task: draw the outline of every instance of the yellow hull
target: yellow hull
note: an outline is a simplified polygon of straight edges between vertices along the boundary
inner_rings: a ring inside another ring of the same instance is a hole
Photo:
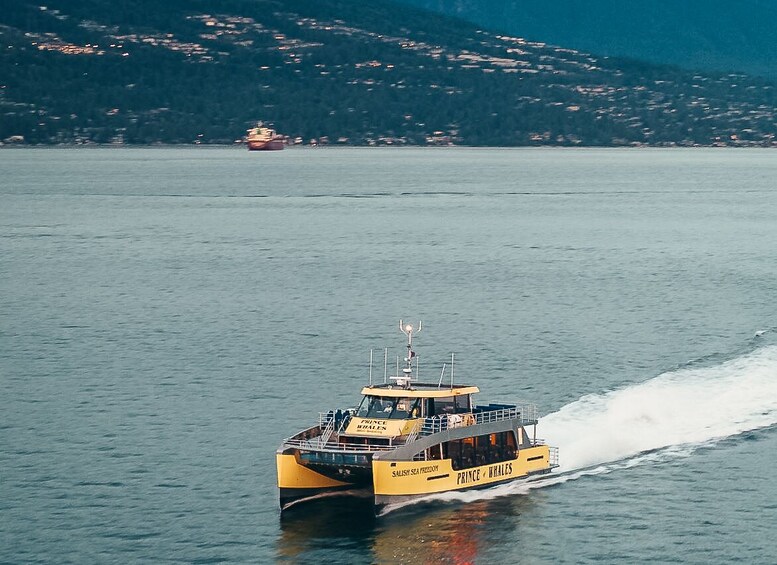
[[[293,454],[276,454],[276,461],[278,477],[278,484],[279,488],[320,488],[348,486],[349,483],[338,481],[327,477],[299,464]]]
[[[551,471],[550,450],[548,446],[540,445],[519,450],[515,459],[458,470],[453,469],[451,459],[423,461],[396,461],[373,459],[372,464],[372,493],[376,505],[380,506],[438,493],[483,488]],[[276,458],[281,507],[286,508],[297,502],[324,496],[353,494],[356,484],[335,480],[299,464],[293,454],[277,454]]]
[[[282,510],[297,502],[318,497],[329,494],[333,494],[348,490],[354,486],[350,483],[334,480],[299,464],[293,454],[276,454],[277,482],[280,492],[280,503]]]
[[[481,488],[504,482],[526,477],[533,474],[551,470],[549,446],[542,445],[519,450],[515,459],[454,471],[450,460],[418,461],[393,461],[373,460],[373,483],[376,500],[386,504],[394,497],[403,498],[420,496],[443,492]]]

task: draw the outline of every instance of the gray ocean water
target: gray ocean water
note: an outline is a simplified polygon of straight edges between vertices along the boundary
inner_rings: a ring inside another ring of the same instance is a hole
[[[0,151],[0,563],[700,563],[777,563],[777,337],[777,154],[767,150],[300,149],[260,154],[229,148],[149,149],[11,149]],[[541,489],[512,486],[462,495],[446,495],[378,517],[344,504],[319,505],[279,518],[273,454],[283,438],[317,421],[318,411],[355,405],[368,378],[369,348],[401,350],[398,318],[425,323],[416,341],[424,380],[436,380],[451,351],[456,352],[456,380],[481,386],[480,401],[535,400],[543,415],[538,433],[561,450],[561,469]]]

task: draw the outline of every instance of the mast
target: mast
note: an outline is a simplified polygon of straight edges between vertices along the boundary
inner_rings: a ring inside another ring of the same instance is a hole
[[[416,329],[410,324],[403,324],[402,319],[399,322],[399,330],[407,336],[407,353],[404,359],[405,365],[402,370],[402,376],[398,374],[395,378],[400,386],[408,387],[413,378],[413,361],[417,354],[412,349],[413,336],[422,330],[422,324],[420,320]],[[416,364],[416,371],[417,369],[417,362]]]

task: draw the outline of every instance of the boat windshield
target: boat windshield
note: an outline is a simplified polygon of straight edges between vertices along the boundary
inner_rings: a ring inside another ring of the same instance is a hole
[[[398,419],[403,419],[420,417],[420,398],[407,398],[385,397],[365,396],[361,403],[356,416],[367,418]]]

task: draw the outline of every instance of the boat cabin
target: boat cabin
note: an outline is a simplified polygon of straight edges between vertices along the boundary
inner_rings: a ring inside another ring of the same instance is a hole
[[[413,383],[412,388],[388,384],[369,386],[362,389],[363,399],[351,418],[346,429],[342,435],[357,437],[396,437],[410,433],[417,421],[432,418],[445,418],[458,414],[471,413],[473,405],[471,395],[480,391],[476,386],[462,385],[444,388],[437,384]]]
[[[414,387],[410,389],[404,389],[389,385],[380,385],[369,387],[364,387],[361,392],[365,396],[356,411],[356,416],[366,418],[398,419],[423,418],[457,413],[470,412],[472,407],[471,395],[480,391],[477,387],[464,385],[453,388],[441,388],[437,385],[426,385],[419,383],[414,383]],[[434,387],[430,390],[422,390],[427,387]]]

